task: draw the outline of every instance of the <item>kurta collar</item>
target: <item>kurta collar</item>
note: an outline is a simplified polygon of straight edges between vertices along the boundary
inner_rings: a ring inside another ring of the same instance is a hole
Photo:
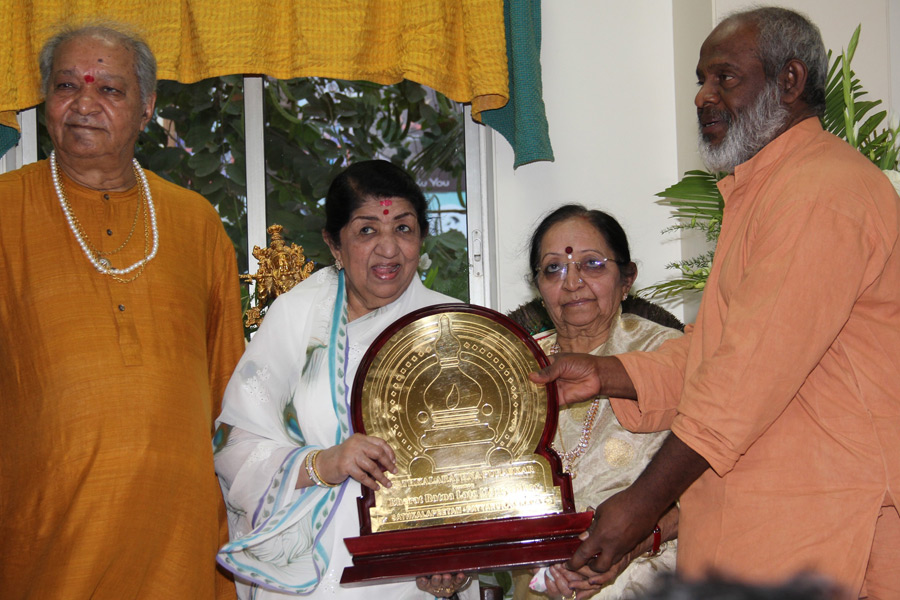
[[[783,161],[785,156],[795,148],[805,145],[802,140],[815,137],[823,130],[818,117],[810,117],[793,126],[770,142],[751,158],[735,168],[734,174],[728,175],[717,183],[726,205],[735,190],[745,185],[755,177],[758,173],[767,171],[773,165]]]
[[[60,167],[60,180],[70,201],[85,201],[92,202],[97,201],[109,204],[110,203],[129,202],[133,201],[138,197],[139,189],[139,184],[137,181],[133,186],[126,190],[116,191],[109,191],[99,190],[83,186],[72,179]],[[47,177],[50,178],[52,189],[52,175],[50,171],[50,161],[46,160]]]

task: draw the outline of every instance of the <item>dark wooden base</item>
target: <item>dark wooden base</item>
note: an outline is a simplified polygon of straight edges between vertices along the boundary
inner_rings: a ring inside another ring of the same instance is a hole
[[[569,558],[581,542],[578,537],[590,524],[593,512],[586,512],[528,517],[520,517],[490,521],[438,526],[410,530],[383,532],[344,539],[353,560],[353,565],[344,569],[340,584],[348,585],[406,579],[437,573],[476,572],[548,564]]]

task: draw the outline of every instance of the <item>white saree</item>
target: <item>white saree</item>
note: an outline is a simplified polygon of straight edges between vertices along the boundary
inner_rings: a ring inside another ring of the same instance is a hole
[[[351,561],[342,539],[359,535],[356,498],[361,495],[360,484],[351,478],[336,488],[311,487],[294,489],[307,452],[339,444],[352,433],[349,415],[349,394],[358,366],[367,348],[388,325],[417,308],[457,300],[426,289],[416,277],[398,300],[348,323],[343,275],[330,268],[319,271],[274,302],[237,367],[227,387],[215,442],[215,463],[226,500],[231,541],[219,551],[219,562],[236,575],[239,596],[243,599],[264,600],[297,595],[313,598],[367,599],[376,598],[419,599],[432,597],[408,582],[349,588],[339,586],[341,572]]]

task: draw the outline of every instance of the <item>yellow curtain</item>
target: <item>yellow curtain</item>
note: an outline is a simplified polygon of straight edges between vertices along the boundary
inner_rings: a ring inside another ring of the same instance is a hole
[[[16,127],[15,112],[41,103],[37,54],[58,23],[102,17],[126,23],[143,35],[158,59],[158,78],[189,82],[229,74],[264,74],[283,79],[304,76],[316,76],[390,84],[407,79],[429,86],[458,102],[470,102],[475,119],[482,111],[502,107],[509,98],[502,0],[0,0],[0,111],[0,125]]]

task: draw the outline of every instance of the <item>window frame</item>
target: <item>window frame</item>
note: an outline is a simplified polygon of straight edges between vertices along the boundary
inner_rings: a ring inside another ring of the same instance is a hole
[[[494,258],[498,255],[496,247],[496,216],[493,137],[485,126],[477,124],[472,120],[470,106],[465,106],[466,191],[467,205],[467,234],[469,265],[469,303],[490,307],[498,305],[499,294],[496,278],[491,275],[497,272]],[[266,217],[263,94],[263,77],[256,75],[243,76],[247,179],[247,226],[248,248],[268,246]],[[21,133],[20,142],[0,160],[0,174],[37,161],[37,108],[19,111],[17,118]],[[255,259],[248,253],[248,273],[256,270]]]

